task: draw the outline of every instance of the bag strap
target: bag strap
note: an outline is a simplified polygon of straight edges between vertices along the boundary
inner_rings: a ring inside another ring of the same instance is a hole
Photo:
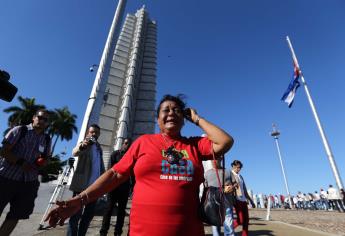
[[[220,197],[220,201],[223,203],[225,198],[224,197],[223,188],[220,179],[218,171],[218,168],[216,168],[216,173],[217,179],[219,186],[218,190],[219,190]],[[218,212],[220,219],[224,220],[224,216],[225,214],[224,209],[223,209],[220,207]],[[212,148],[212,151],[214,166],[218,167],[217,166],[215,155],[213,150]],[[224,169],[223,171],[223,176],[224,174]]]
[[[18,137],[17,140],[12,144],[10,146],[10,150],[12,150],[14,146],[22,140],[28,131],[28,129],[26,125],[22,125],[22,127],[21,125],[18,131],[18,135],[17,133]]]
[[[216,168],[216,174],[219,187],[220,194],[221,193],[223,192],[222,188],[223,189],[220,179],[218,171],[218,168]],[[217,166],[215,155],[213,149],[212,151],[214,166],[218,167]],[[224,176],[224,172],[223,170],[223,174]]]

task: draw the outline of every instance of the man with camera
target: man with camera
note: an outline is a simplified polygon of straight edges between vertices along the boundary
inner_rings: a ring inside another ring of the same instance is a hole
[[[76,146],[73,150],[73,156],[78,157],[78,162],[72,180],[70,187],[70,190],[73,191],[73,197],[79,194],[94,182],[105,170],[103,162],[102,154],[102,150],[100,144],[96,141],[100,135],[100,128],[97,124],[93,124],[89,126],[87,133],[86,138]],[[96,204],[96,201],[95,201],[88,204],[80,210],[70,218],[67,233],[68,236],[82,236],[86,234],[88,228],[90,223],[93,218]]]
[[[17,126],[11,129],[6,135],[2,142],[3,146],[1,150],[0,165],[0,215],[8,203],[10,203],[10,209],[0,229],[0,235],[10,235],[20,219],[28,219],[32,213],[34,208],[34,203],[39,188],[38,171],[40,166],[44,166],[48,158],[51,154],[51,141],[49,135],[44,133],[49,124],[49,116],[47,110],[38,110],[33,117],[33,121],[30,125]]]

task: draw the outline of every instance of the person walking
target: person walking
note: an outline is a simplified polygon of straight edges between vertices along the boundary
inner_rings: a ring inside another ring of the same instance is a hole
[[[71,181],[70,190],[73,191],[73,196],[77,196],[88,187],[93,184],[98,177],[103,173],[105,169],[103,164],[102,151],[101,147],[97,140],[100,135],[100,128],[97,124],[93,124],[88,127],[86,138],[75,147],[72,152],[73,156],[78,157],[78,162],[73,176]],[[90,223],[93,218],[97,200],[96,198],[86,204],[72,215],[69,221],[67,229],[67,236],[84,236],[86,233]]]
[[[333,210],[338,210],[340,212],[344,212],[345,210],[342,205],[342,202],[339,190],[333,187],[333,185],[329,185],[328,192],[328,197],[331,207],[332,205]]]
[[[122,230],[126,213],[125,209],[127,205],[129,195],[130,187],[130,182],[131,181],[127,180],[118,187],[109,193],[107,197],[107,207],[105,211],[103,216],[102,225],[100,231],[100,236],[106,236],[109,229],[111,216],[114,208],[115,204],[117,204],[117,215],[115,228],[114,232],[114,236],[120,236],[123,232]],[[113,151],[110,157],[109,164],[109,168],[113,167],[117,163],[118,163],[131,145],[131,139],[127,138],[124,140],[120,150]]]
[[[45,220],[53,227],[58,224],[62,225],[66,218],[70,217],[83,206],[115,188],[128,179],[133,171],[136,178],[130,214],[130,236],[137,236],[204,236],[204,227],[198,212],[200,202],[198,196],[200,184],[204,181],[204,173],[201,161],[221,158],[233,145],[233,138],[223,130],[197,114],[196,110],[192,108],[187,108],[185,103],[180,96],[165,95],[161,100],[157,108],[157,121],[160,132],[156,134],[146,134],[141,136],[134,142],[120,161],[109,170],[104,173],[97,181],[77,196],[65,201],[58,201],[56,207],[50,211]],[[181,132],[185,119],[201,128],[206,137],[183,137]]]
[[[9,131],[2,142],[3,146],[1,150],[0,167],[0,216],[7,204],[10,204],[10,210],[0,228],[0,236],[9,236],[16,226],[19,220],[26,219],[32,214],[34,207],[34,202],[36,198],[39,187],[38,174],[39,168],[46,163],[51,154],[51,141],[49,135],[44,133],[49,124],[49,115],[47,110],[38,110],[33,117],[31,124],[23,126],[16,126]]]
[[[230,172],[224,170],[224,169],[221,165],[220,160],[215,161],[217,162],[212,161],[212,168],[205,172],[205,185],[208,187],[212,186],[218,188],[220,187],[217,178],[217,171],[222,185],[222,189],[224,189],[224,206],[225,211],[224,214],[228,218],[224,220],[224,225],[227,229],[227,236],[234,236],[233,219],[233,212],[234,196],[233,191],[236,187],[232,185],[231,179]],[[221,236],[221,226],[212,226],[212,230],[213,236]],[[223,184],[223,180],[224,182],[226,184]],[[225,233],[225,228],[224,231]]]
[[[321,204],[323,209],[327,211],[328,210],[330,209],[328,198],[328,195],[327,191],[326,191],[322,188],[320,188],[320,198]]]
[[[248,234],[249,222],[249,212],[247,202],[248,201],[250,202],[253,208],[255,208],[255,205],[253,201],[250,197],[247,190],[243,177],[239,174],[243,166],[243,164],[238,160],[234,160],[231,165],[232,167],[231,174],[231,178],[232,182],[236,184],[235,190],[236,196],[236,200],[234,204],[235,210],[237,215],[237,219],[234,220],[234,228],[235,228],[240,225],[242,225],[242,236],[247,236]]]
[[[345,192],[343,188],[341,188],[340,191],[341,199],[343,207],[344,209],[345,207]]]

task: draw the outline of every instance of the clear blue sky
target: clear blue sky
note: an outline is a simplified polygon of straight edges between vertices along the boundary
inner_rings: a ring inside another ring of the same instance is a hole
[[[128,0],[126,12],[133,12],[145,4],[150,16],[158,22],[158,60],[157,101],[164,94],[185,93],[188,97],[187,102],[203,116],[229,132],[235,139],[235,145],[227,156],[227,166],[234,159],[239,159],[245,164],[242,173],[248,185],[254,192],[273,193],[286,193],[275,144],[269,133],[274,121],[281,132],[280,144],[291,192],[303,191],[310,192],[335,183],[327,157],[303,87],[299,89],[293,106],[290,110],[280,99],[290,81],[293,72],[292,61],[285,37],[290,36],[330,144],[342,178],[345,178],[345,159],[344,126],[345,114],[343,92],[345,88],[345,45],[344,16],[345,4],[342,0],[327,1],[321,0],[301,0],[280,1],[190,0],[158,1]],[[43,103],[50,109],[68,106],[72,112],[78,115],[77,126],[80,128],[95,74],[89,72],[88,67],[99,62],[117,3],[113,0],[61,0],[57,1],[35,0],[28,1],[14,0],[3,0],[1,4],[0,25],[0,68],[8,71],[12,76],[11,80],[19,89],[18,95],[36,98],[37,103]],[[182,133],[187,136],[201,134],[201,130],[188,123]],[[57,149],[62,151],[66,145],[69,154],[77,139],[76,135],[69,143],[59,143]],[[0,133],[6,128],[7,115],[1,112],[0,121]],[[0,110],[17,103],[17,98],[11,103],[0,101]]]

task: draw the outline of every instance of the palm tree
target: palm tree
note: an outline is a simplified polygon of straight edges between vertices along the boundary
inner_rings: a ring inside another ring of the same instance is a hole
[[[41,109],[45,109],[45,106],[41,104],[36,104],[35,102],[35,98],[25,98],[21,96],[18,97],[18,98],[20,106],[12,106],[7,108],[3,110],[5,113],[11,113],[9,117],[8,118],[8,124],[9,128],[5,131],[5,135],[9,129],[15,127],[13,126],[22,125],[26,125],[32,122],[32,118],[35,114],[37,110]]]
[[[52,113],[51,120],[51,124],[49,128],[48,129],[48,133],[51,135],[52,141],[54,137],[55,138],[54,143],[52,149],[52,154],[54,153],[55,147],[59,137],[61,141],[66,140],[71,140],[73,136],[73,132],[77,133],[78,130],[75,124],[77,116],[69,111],[68,107],[66,107],[66,106],[61,109],[55,109]]]

